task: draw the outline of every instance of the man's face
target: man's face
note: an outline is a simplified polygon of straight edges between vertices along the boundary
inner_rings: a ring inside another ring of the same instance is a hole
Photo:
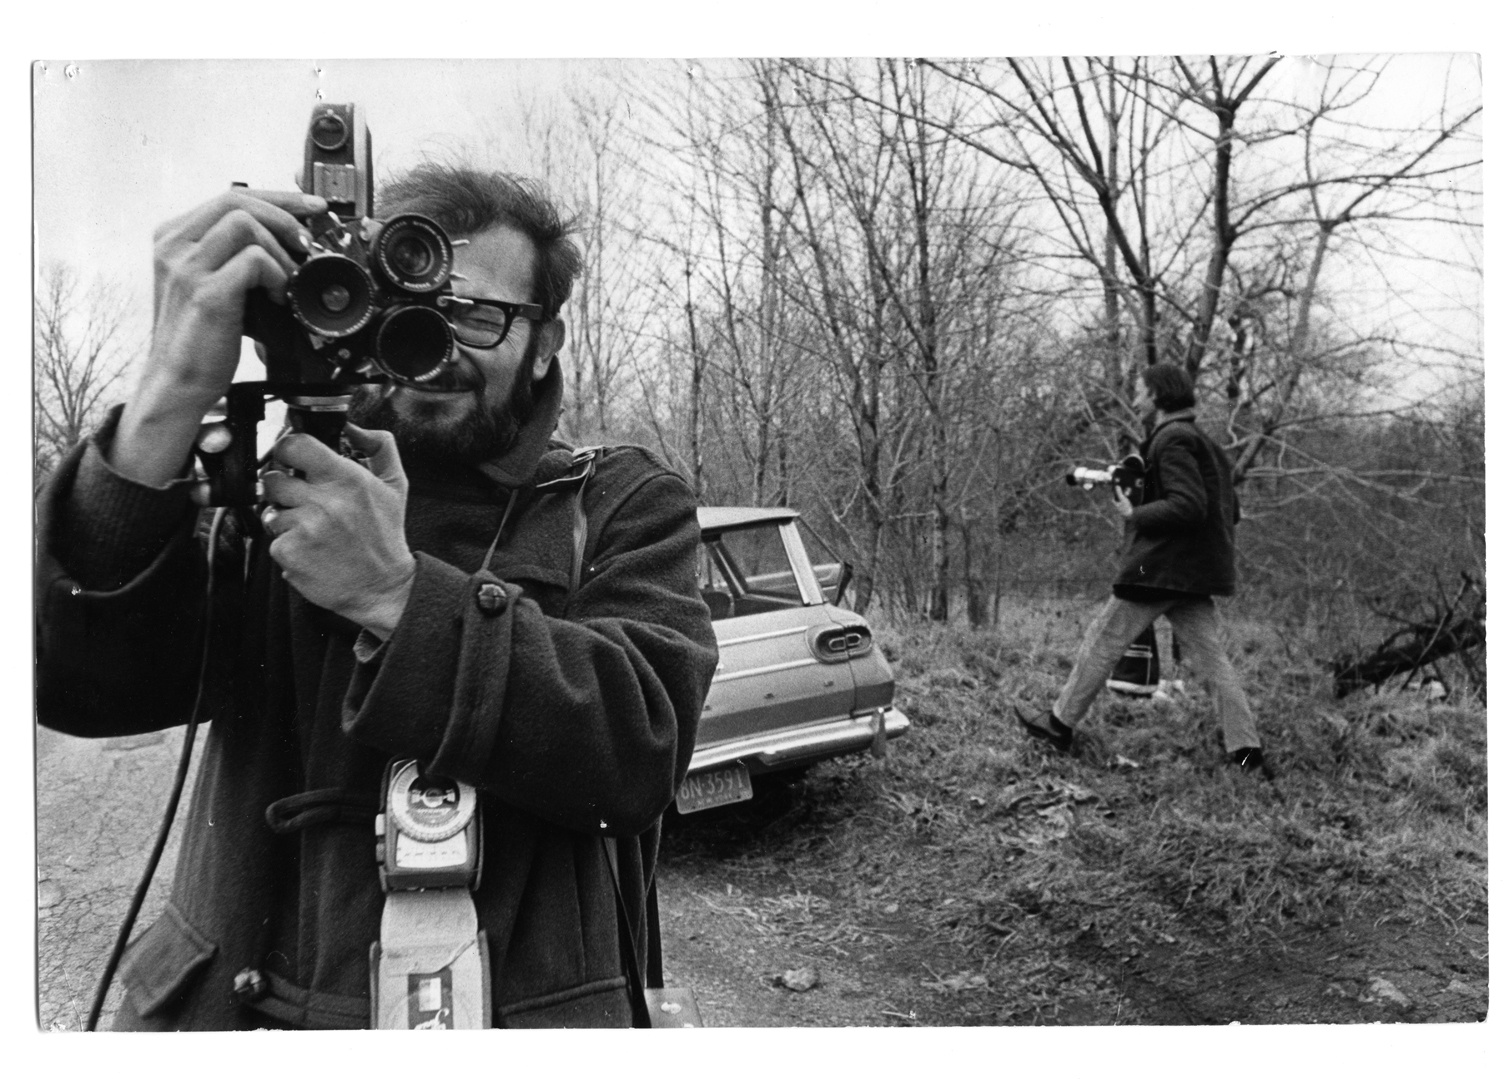
[[[423,458],[439,464],[479,464],[502,455],[515,441],[518,424],[511,404],[519,393],[530,406],[532,384],[545,375],[558,346],[556,324],[548,329],[518,317],[500,345],[482,351],[456,343],[451,365],[423,389],[361,385],[352,398],[349,417],[356,425],[393,431],[404,458]],[[454,271],[465,279],[454,282],[457,294],[468,297],[523,303],[532,302],[536,252],[531,241],[515,228],[501,226],[468,238],[470,243],[454,247]]]
[[[1134,412],[1139,418],[1147,421],[1153,418],[1156,411],[1156,406],[1152,398],[1149,388],[1143,380],[1139,379],[1136,384],[1136,391],[1133,403]]]

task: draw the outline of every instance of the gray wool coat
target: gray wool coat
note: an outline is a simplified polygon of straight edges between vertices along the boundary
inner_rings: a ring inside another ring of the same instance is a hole
[[[718,656],[709,616],[696,587],[696,505],[687,484],[652,453],[633,446],[604,450],[586,490],[587,541],[579,586],[570,593],[575,505],[570,449],[549,441],[560,397],[555,370],[536,418],[504,461],[515,483],[502,485],[477,472],[440,477],[410,472],[407,532],[419,567],[409,603],[392,637],[374,650],[355,625],[309,603],[286,585],[260,540],[225,539],[210,627],[205,622],[204,528],[181,490],[150,490],[116,476],[103,461],[114,419],[65,461],[41,498],[36,626],[38,712],[42,724],[79,737],[111,736],[183,725],[192,711],[204,634],[211,633],[204,695],[209,725],[169,905],[129,947],[120,974],[129,992],[116,1026],[134,1028],[362,1027],[369,1023],[368,950],[377,937],[383,901],[374,861],[372,824],[383,766],[394,756],[414,757],[481,790],[484,872],[474,900],[489,944],[495,1026],[611,1026],[631,1023],[615,901],[600,835],[618,837],[623,890],[639,942],[645,941],[643,897],[657,857],[659,819],[687,771],[699,717]],[[521,488],[514,521],[488,569],[481,566],[513,487]],[[263,973],[266,991],[254,1001],[232,995],[234,976],[245,969]],[[501,586],[507,603],[478,603],[480,587]]]

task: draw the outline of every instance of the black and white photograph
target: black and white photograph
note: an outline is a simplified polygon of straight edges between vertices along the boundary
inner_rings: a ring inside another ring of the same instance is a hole
[[[77,1032],[651,1027],[869,1032],[986,1028],[989,1048],[1020,1028],[1240,1030],[1217,1055],[1274,1031],[1481,1030],[1489,1014],[1482,56],[1466,51],[1019,53],[989,39],[990,55],[534,59],[31,59],[33,699],[36,1031]]]

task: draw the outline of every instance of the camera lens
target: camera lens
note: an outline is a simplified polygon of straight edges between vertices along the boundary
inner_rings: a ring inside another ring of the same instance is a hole
[[[423,278],[430,271],[433,260],[433,254],[428,245],[422,242],[420,238],[408,235],[399,238],[393,242],[389,250],[389,255],[395,269],[407,279]]]
[[[348,127],[342,117],[334,111],[327,111],[313,120],[310,125],[309,136],[315,145],[322,151],[332,152],[339,150],[344,144],[348,136]]]
[[[374,353],[377,365],[396,381],[411,384],[420,384],[434,378],[448,361],[453,350],[454,337],[447,321],[435,308],[402,304],[385,312],[376,331]]]
[[[365,326],[375,313],[374,284],[365,269],[352,259],[341,255],[321,255],[310,259],[295,271],[288,284],[288,297],[293,314],[304,327],[323,336],[336,337],[351,334]]]
[[[412,293],[429,293],[441,288],[447,281],[452,267],[453,249],[442,228],[426,217],[416,214],[401,214],[384,223],[372,243],[373,264],[384,279],[397,288]]]
[[[321,295],[321,303],[324,310],[334,313],[340,313],[347,309],[351,299],[349,291],[345,286],[338,284],[330,284]]]

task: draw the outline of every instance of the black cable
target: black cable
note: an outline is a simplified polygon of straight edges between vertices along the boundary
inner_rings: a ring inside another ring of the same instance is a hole
[[[95,1031],[114,976],[166,845],[189,771],[204,694],[212,633],[212,617],[214,578],[214,563],[219,531],[227,509],[222,507],[217,510],[209,529],[207,545],[207,575],[205,599],[204,637],[194,704],[186,729],[174,782],[159,830],[142,877],[136,889],[99,983],[85,1027],[85,1031]]]

